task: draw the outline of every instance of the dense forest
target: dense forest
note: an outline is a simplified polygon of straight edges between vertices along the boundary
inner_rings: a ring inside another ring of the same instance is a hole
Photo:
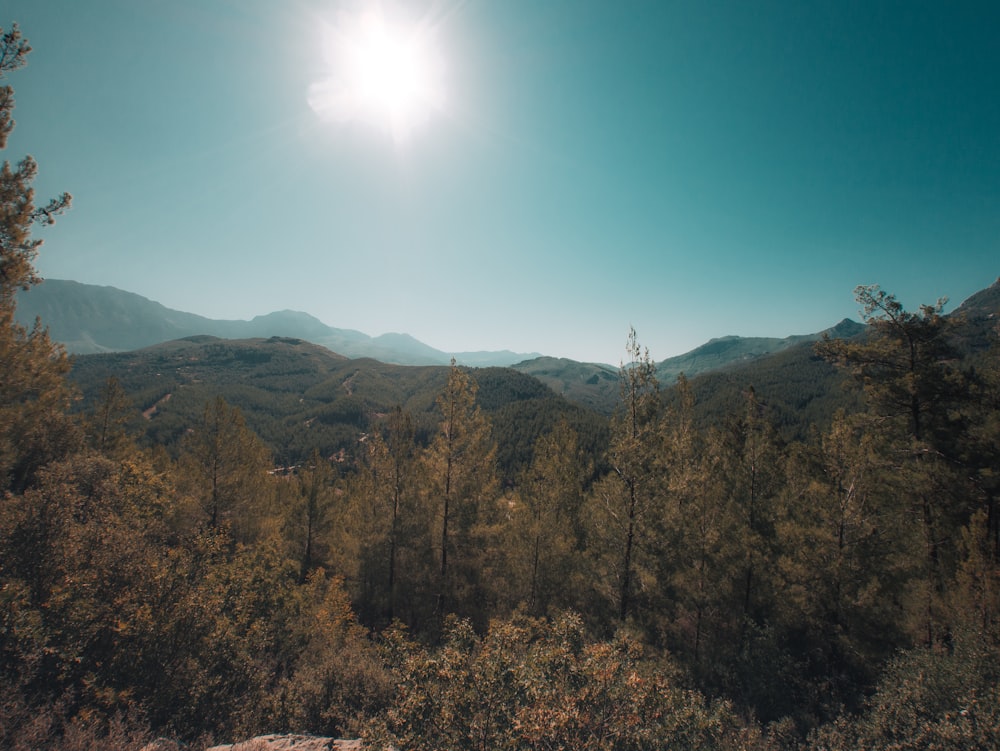
[[[1000,721],[1000,359],[995,304],[946,317],[940,303],[909,312],[878,286],[857,288],[867,325],[863,336],[819,341],[808,362],[829,375],[837,406],[792,418],[797,404],[818,404],[802,380],[778,403],[738,372],[663,385],[634,331],[627,338],[618,409],[610,419],[560,403],[526,375],[453,367],[419,372],[433,399],[402,388],[393,406],[357,409],[350,434],[338,432],[349,407],[310,382],[242,391],[253,403],[301,399],[329,429],[310,447],[304,414],[261,435],[250,427],[241,407],[216,392],[157,434],[139,414],[166,395],[130,390],[127,369],[107,379],[82,409],[68,359],[40,325],[28,330],[14,320],[15,292],[37,283],[35,226],[51,223],[69,204],[69,195],[39,206],[31,189],[37,167],[29,157],[0,171],[0,747],[11,749],[136,749],[159,734],[197,747],[272,731],[344,736],[404,749],[710,749],[994,748]],[[0,77],[22,67],[30,49],[15,25],[0,36]],[[0,148],[12,128],[13,91],[0,88]]]

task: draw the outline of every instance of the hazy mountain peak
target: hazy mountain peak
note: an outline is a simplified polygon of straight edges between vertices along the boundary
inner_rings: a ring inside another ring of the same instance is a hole
[[[16,315],[20,322],[30,326],[38,316],[49,329],[50,335],[73,355],[135,350],[173,340],[202,335],[231,339],[286,337],[303,339],[350,358],[368,357],[388,363],[411,365],[447,365],[453,356],[420,342],[408,334],[388,334],[373,338],[359,331],[330,327],[309,313],[288,309],[255,316],[250,320],[218,320],[171,309],[140,295],[108,286],[93,285],[67,280],[50,279],[28,291],[18,293]],[[464,364],[483,366],[505,366],[530,356],[506,352],[455,355]]]
[[[952,314],[963,315],[972,318],[992,318],[1000,314],[1000,277],[991,286],[973,294],[964,301],[954,310]]]
[[[315,323],[326,326],[320,320],[305,312],[287,309],[286,309],[265,314],[254,316],[253,321],[274,320],[307,321],[311,323]]]
[[[854,336],[865,330],[865,325],[849,318],[844,318],[834,326],[822,332],[833,338],[849,338]]]

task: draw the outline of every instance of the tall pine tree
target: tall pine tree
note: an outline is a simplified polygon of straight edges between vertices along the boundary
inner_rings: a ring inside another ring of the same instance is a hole
[[[0,494],[6,490],[21,492],[33,483],[39,470],[49,461],[64,455],[78,443],[79,433],[66,413],[73,394],[63,379],[69,368],[65,353],[51,341],[46,330],[38,322],[30,331],[15,321],[16,293],[41,282],[32,264],[43,241],[30,237],[34,226],[51,224],[70,204],[70,196],[66,193],[43,206],[36,206],[32,185],[37,174],[37,163],[28,155],[13,167],[6,159],[0,167]],[[0,29],[0,82],[24,65],[31,49],[15,24],[7,30]],[[0,149],[4,149],[13,127],[14,94],[10,84],[0,87]]]

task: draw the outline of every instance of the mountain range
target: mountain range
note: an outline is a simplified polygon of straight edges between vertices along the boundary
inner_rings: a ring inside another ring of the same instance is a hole
[[[170,310],[136,295],[73,283],[46,283],[50,289],[71,293],[46,305],[19,308],[22,319],[39,315],[58,341],[101,341],[105,347],[116,343],[120,351],[74,355],[71,377],[82,393],[81,409],[92,409],[103,393],[108,377],[115,376],[136,408],[137,430],[154,443],[169,445],[182,436],[207,401],[220,394],[243,411],[251,427],[269,443],[278,462],[295,463],[319,446],[329,457],[351,451],[377,418],[398,405],[412,413],[418,434],[429,435],[435,425],[434,403],[448,373],[443,363],[422,365],[389,363],[374,357],[347,357],[309,339],[336,336],[356,344],[374,340],[362,334],[331,329],[307,314],[281,313],[246,321],[214,321]],[[720,337],[686,354],[657,364],[661,383],[668,387],[681,370],[690,376],[702,423],[718,424],[740,409],[750,385],[784,439],[802,439],[811,426],[824,426],[838,408],[852,409],[860,393],[839,388],[844,375],[814,351],[815,334],[783,338]],[[505,367],[482,366],[476,370],[480,404],[489,415],[506,453],[497,457],[508,478],[515,476],[530,458],[530,441],[565,418],[595,452],[606,438],[607,418],[618,406],[620,380],[616,368],[539,355]],[[1000,295],[1000,281],[972,296],[950,314],[960,319],[954,342],[971,355],[995,344]],[[138,348],[143,336],[173,336],[179,327],[216,325],[230,337],[198,333]],[[865,326],[846,320],[826,331],[836,339],[864,335]],[[420,345],[417,341],[403,336],[385,339]]]
[[[134,350],[177,339],[203,334],[228,339],[268,338],[274,336],[299,338],[325,347],[348,358],[367,357],[395,365],[447,365],[453,357],[459,364],[476,367],[514,366],[537,377],[559,381],[562,391],[571,390],[576,382],[592,386],[613,380],[618,368],[603,364],[585,363],[533,353],[517,353],[510,351],[442,352],[404,333],[390,333],[373,337],[359,331],[332,327],[305,312],[286,310],[259,315],[250,320],[218,320],[172,309],[139,295],[108,286],[91,285],[69,280],[50,279],[17,297],[17,318],[28,326],[38,317],[49,329],[50,335],[72,354],[91,354]],[[819,339],[823,332],[779,338],[726,336],[712,340],[687,353],[657,363],[661,379],[672,381],[681,371],[689,376],[777,352],[799,343]],[[836,327],[836,335],[853,335],[862,325],[845,319]]]
[[[370,357],[386,363],[408,365],[448,365],[453,357],[458,363],[474,367],[503,366],[539,357],[539,353],[516,353],[508,351],[447,353],[433,348],[407,334],[391,333],[373,337],[356,330],[333,328],[305,312],[285,310],[257,316],[250,320],[218,320],[171,309],[139,295],[108,286],[90,285],[68,280],[48,279],[28,291],[19,293],[17,301],[17,318],[29,326],[38,316],[49,329],[51,337],[62,344],[70,354],[90,354],[135,350],[168,341],[198,335],[206,335],[229,339],[267,338],[277,336],[300,338],[325,347],[348,358]]]
[[[278,337],[289,337],[312,342],[349,359],[367,358],[394,365],[447,365],[453,357],[459,364],[476,367],[511,367],[540,381],[557,394],[598,412],[609,413],[618,399],[618,368],[598,363],[582,363],[568,359],[507,351],[446,353],[426,345],[407,334],[389,334],[373,337],[358,331],[331,327],[307,313],[287,310],[258,316],[250,320],[216,320],[168,308],[139,295],[114,288],[51,278],[18,296],[17,317],[28,326],[38,317],[49,329],[51,337],[75,355],[132,351],[174,340],[203,335],[230,340]],[[846,318],[826,331],[780,338],[727,336],[716,338],[684,354],[657,362],[657,374],[663,384],[672,383],[681,372],[690,377],[742,368],[781,353],[812,349],[810,344],[825,335],[847,339],[864,332],[864,325]],[[991,286],[969,297],[950,315],[962,315],[982,331],[995,325],[995,316],[1000,307],[1000,279]]]

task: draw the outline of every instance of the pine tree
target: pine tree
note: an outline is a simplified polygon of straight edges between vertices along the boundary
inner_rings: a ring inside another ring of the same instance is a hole
[[[578,588],[573,583],[582,575],[580,555],[580,518],[583,495],[583,480],[586,469],[579,447],[577,434],[564,419],[535,442],[531,465],[523,474],[517,491],[512,500],[509,548],[512,552],[512,568],[520,585],[515,599],[525,603],[530,613],[545,615],[552,609],[564,609],[578,604]]]
[[[398,617],[412,619],[415,595],[421,589],[420,574],[426,574],[428,562],[422,551],[426,536],[417,528],[416,450],[412,417],[397,405],[386,418],[383,431],[376,431],[365,439],[366,449],[358,472],[350,481],[347,494],[349,510],[345,525],[356,546],[359,614],[369,622],[389,622]]]
[[[694,395],[690,384],[682,374],[675,387],[676,405],[668,412],[665,431],[665,455],[669,465],[667,500],[661,523],[660,538],[658,607],[671,651],[688,661],[695,676],[704,677],[713,666],[732,657],[736,636],[733,613],[738,610],[734,593],[735,582],[741,581],[742,547],[735,542],[741,538],[740,517],[730,486],[731,471],[727,463],[726,442],[719,431],[699,432],[694,427]]]
[[[905,596],[907,579],[910,574],[910,533],[901,504],[886,479],[890,467],[878,444],[878,435],[869,429],[864,416],[850,416],[838,412],[829,431],[806,444],[797,444],[791,453],[778,528],[778,568],[782,594],[777,615],[796,642],[791,647],[799,654],[808,655],[814,672],[829,684],[825,697],[817,697],[830,709],[841,703],[855,706],[862,691],[871,685],[882,662],[906,640],[898,625],[898,605]]]
[[[300,574],[299,581],[304,584],[311,572],[324,563],[324,539],[332,524],[334,497],[333,472],[329,462],[315,448],[306,465],[300,469],[296,477],[296,496],[292,506],[290,523],[293,537],[299,545]]]
[[[100,453],[109,456],[113,456],[122,451],[127,444],[125,425],[134,411],[127,395],[116,377],[112,376],[107,379],[100,401],[89,416],[88,425],[89,441],[91,446]]]
[[[598,556],[602,560],[618,619],[624,622],[634,610],[636,592],[642,585],[637,580],[648,576],[651,569],[649,555],[653,547],[651,537],[663,502],[661,397],[654,365],[647,350],[641,349],[634,329],[630,329],[626,347],[628,362],[622,362],[620,369],[621,398],[618,411],[613,419],[607,461],[613,470],[596,484],[591,503],[591,528],[598,543]]]
[[[253,538],[266,514],[266,501],[270,499],[268,475],[271,465],[269,454],[261,439],[247,426],[240,410],[231,406],[220,396],[205,405],[202,418],[182,442],[180,462],[188,490],[200,508],[203,521],[213,530],[227,527],[241,539]]]
[[[425,493],[436,531],[435,545],[438,556],[437,587],[435,611],[439,618],[452,611],[473,611],[483,616],[485,580],[490,568],[488,558],[496,550],[489,535],[497,516],[498,483],[495,465],[496,448],[491,437],[490,424],[476,403],[477,385],[470,372],[457,366],[453,360],[447,383],[437,402],[441,419],[438,431],[422,458]]]
[[[957,540],[970,511],[963,478],[955,472],[964,426],[956,418],[967,387],[955,365],[957,354],[951,340],[952,323],[942,315],[944,299],[933,305],[922,305],[918,313],[907,312],[894,297],[875,286],[863,286],[854,290],[868,326],[867,335],[863,340],[841,340],[825,338],[816,345],[818,353],[851,373],[864,387],[872,429],[878,428],[880,444],[892,462],[891,475],[900,498],[906,498],[914,516],[920,520],[923,537],[924,574],[918,584],[921,615],[916,618],[927,644],[947,639],[949,617],[944,604],[945,589],[956,564]]]
[[[37,174],[37,164],[29,155],[13,167],[6,159],[0,168],[0,491],[20,492],[33,483],[39,469],[51,460],[65,455],[79,443],[79,432],[66,414],[73,395],[65,381],[69,366],[65,353],[51,341],[46,330],[38,323],[29,331],[14,319],[17,291],[28,289],[40,281],[33,264],[42,241],[31,237],[32,227],[50,224],[70,205],[70,196],[66,193],[41,207],[35,205],[32,184]],[[8,31],[0,30],[0,81],[24,65],[31,48],[14,24]],[[13,87],[0,85],[0,149],[4,149],[14,125],[12,114],[14,106]]]

